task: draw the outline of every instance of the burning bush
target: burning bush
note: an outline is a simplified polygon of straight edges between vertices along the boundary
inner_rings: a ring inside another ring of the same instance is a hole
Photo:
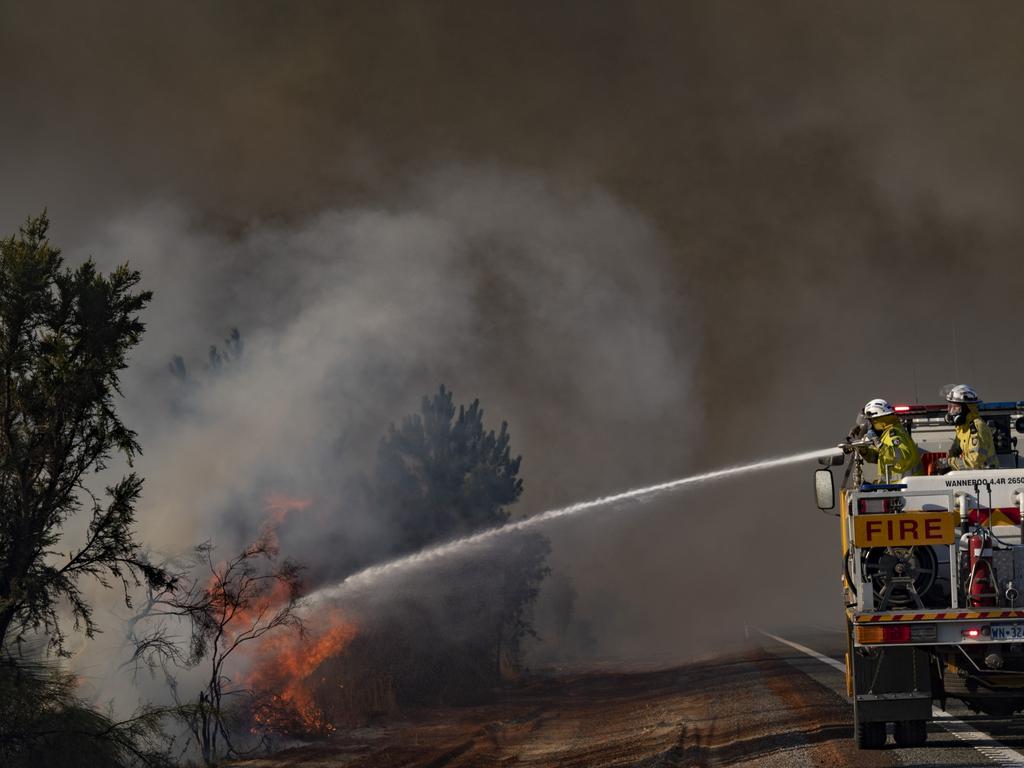
[[[319,628],[307,630],[303,635],[289,634],[272,636],[260,644],[256,660],[245,677],[245,682],[253,691],[253,727],[259,730],[292,737],[328,736],[336,727],[314,699],[314,692],[319,685],[330,684],[321,669],[323,661],[339,656],[356,635],[356,627],[336,614],[328,614]]]
[[[154,622],[147,633],[136,640],[135,658],[164,668],[178,707],[177,714],[191,732],[205,765],[216,765],[221,757],[244,754],[238,741],[239,731],[228,724],[241,711],[240,700],[252,696],[252,689],[234,682],[229,672],[245,648],[261,640],[272,638],[281,630],[304,631],[296,609],[300,590],[299,567],[287,560],[278,561],[277,539],[272,529],[265,529],[257,540],[226,561],[215,562],[212,545],[197,546],[191,569],[181,573],[164,590],[151,594],[147,606],[132,626],[147,618]],[[193,667],[207,663],[209,676],[196,697],[182,700],[168,665]],[[185,622],[191,631],[187,652],[179,646],[169,620]],[[195,565],[207,570],[206,576],[194,575]]]
[[[358,613],[359,630],[340,653],[327,656],[301,683],[325,721],[337,727],[361,725],[408,706],[471,705],[491,701],[501,680],[518,667],[519,640],[531,631],[527,610],[547,569],[542,566],[549,550],[547,539],[532,533],[506,537],[500,550],[479,551],[464,555],[402,584],[402,596],[365,595],[345,607]]]
[[[469,704],[489,699],[504,673],[518,666],[520,640],[533,633],[530,611],[546,574],[549,543],[541,534],[527,533],[502,538],[500,548],[484,547],[438,564],[401,582],[401,595],[366,595],[356,609],[361,631],[343,655],[327,660],[314,678],[325,680],[316,693],[324,712],[336,722],[360,722],[403,705]],[[509,427],[503,422],[498,431],[485,429],[479,401],[455,408],[452,393],[442,385],[433,397],[423,397],[420,413],[405,418],[399,426],[392,425],[379,445],[376,470],[368,483],[368,502],[394,534],[393,555],[399,555],[506,523],[523,487],[518,474],[522,457],[512,457]]]

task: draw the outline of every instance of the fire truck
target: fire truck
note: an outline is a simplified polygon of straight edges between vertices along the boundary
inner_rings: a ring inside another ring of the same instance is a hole
[[[854,704],[855,739],[860,749],[878,749],[886,743],[889,722],[897,745],[908,747],[924,745],[929,720],[955,698],[974,711],[1005,718],[1024,710],[1024,462],[1018,454],[1016,434],[1024,433],[1024,401],[980,404],[980,413],[992,429],[1000,468],[935,474],[936,461],[945,456],[953,441],[953,428],[945,422],[946,405],[902,405],[894,408],[922,452],[925,475],[865,482],[865,466],[856,452],[848,462],[844,456],[821,460],[842,474],[837,510],[833,469],[819,469],[814,475],[818,508],[835,513],[840,520],[847,633],[846,672],[847,691]]]

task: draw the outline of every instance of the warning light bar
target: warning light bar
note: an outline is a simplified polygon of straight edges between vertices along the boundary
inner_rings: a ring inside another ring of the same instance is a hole
[[[901,413],[943,412],[947,410],[948,403],[941,403],[937,404],[917,404],[913,405],[903,404],[894,406],[894,412]],[[1024,401],[1003,401],[999,402],[984,402],[978,404],[979,410],[983,411],[992,410],[1024,410]]]

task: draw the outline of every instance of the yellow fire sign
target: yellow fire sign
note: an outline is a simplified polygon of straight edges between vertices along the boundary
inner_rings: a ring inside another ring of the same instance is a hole
[[[861,548],[891,546],[949,545],[955,540],[955,530],[958,519],[957,513],[943,512],[925,512],[920,513],[861,515],[854,516],[854,545]]]

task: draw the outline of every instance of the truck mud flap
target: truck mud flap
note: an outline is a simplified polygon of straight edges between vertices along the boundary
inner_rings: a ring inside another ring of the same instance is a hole
[[[855,713],[858,721],[863,722],[926,720],[931,718],[932,699],[931,678],[931,661],[929,653],[912,647],[895,648],[890,646],[876,649],[866,653],[859,649],[852,654]]]

